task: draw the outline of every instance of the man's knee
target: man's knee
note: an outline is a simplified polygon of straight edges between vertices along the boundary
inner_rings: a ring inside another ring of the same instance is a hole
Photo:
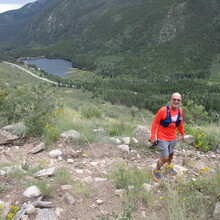
[[[169,157],[170,156],[164,156],[160,158],[160,160],[162,163],[166,163],[168,161]]]

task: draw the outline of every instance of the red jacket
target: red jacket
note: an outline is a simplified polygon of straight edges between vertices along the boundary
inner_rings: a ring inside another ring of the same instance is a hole
[[[183,120],[181,121],[179,126],[177,128],[176,126],[176,122],[178,114],[178,109],[173,110],[170,108],[171,117],[173,121],[170,123],[168,127],[165,127],[160,124],[161,119],[162,120],[165,120],[167,115],[167,110],[166,106],[162,106],[164,107],[160,108],[156,115],[152,124],[151,133],[151,140],[155,140],[159,139],[166,140],[171,140],[176,139],[177,135],[176,129],[178,128],[180,134],[183,135],[184,133],[184,125]],[[183,111],[180,107],[180,114],[183,119]]]

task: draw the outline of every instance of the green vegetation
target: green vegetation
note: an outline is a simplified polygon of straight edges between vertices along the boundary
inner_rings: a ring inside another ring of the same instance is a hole
[[[211,67],[209,81],[213,83],[213,84],[217,84],[215,83],[219,84],[220,80],[220,55],[217,55],[214,59],[212,64]]]
[[[6,217],[3,217],[2,214],[2,209],[4,208],[1,204],[0,206],[0,220],[12,220],[14,216],[19,209],[19,207],[12,205],[11,204],[9,212]]]
[[[33,185],[37,187],[40,191],[42,195],[42,196],[47,197],[45,196],[49,196],[53,194],[55,189],[54,188],[48,181],[44,180],[37,180],[32,183],[28,185],[32,186],[33,186]]]
[[[67,170],[63,168],[60,168],[56,170],[55,177],[56,181],[61,184],[67,184],[71,182],[71,175]]]
[[[112,136],[132,136],[132,132],[138,125],[142,124],[150,128],[153,117],[152,112],[131,105],[127,107],[120,105],[114,105],[104,101],[101,95],[94,96],[94,94],[81,89],[65,87],[56,87],[34,78],[25,72],[1,63],[1,68],[0,73],[2,76],[0,95],[0,107],[1,127],[11,123],[22,122],[29,128],[19,131],[21,136],[42,135],[47,145],[59,139],[59,135],[64,131],[75,129],[82,135],[78,143],[89,143],[102,141],[105,135]],[[195,141],[194,145],[200,150],[205,151],[213,150],[217,149],[219,141],[218,136],[217,129],[206,129],[207,127],[218,128],[219,116],[217,112],[208,113],[203,105],[199,105],[191,99],[183,105],[185,115],[186,133],[194,135]],[[169,96],[155,95],[146,98],[152,99],[152,107],[159,107],[165,105],[170,98],[171,90]],[[118,101],[121,91],[118,86],[117,95],[115,89],[115,97]],[[100,127],[105,132],[97,133],[92,131]],[[140,94],[128,93],[140,98]],[[124,91],[123,100],[128,96]],[[37,74],[40,74],[36,70],[32,70]],[[211,99],[212,97],[206,96],[205,98]],[[186,93],[182,99],[185,100]],[[154,103],[156,99],[159,103]],[[198,129],[202,129],[200,133]],[[16,72],[16,77],[13,76]],[[203,133],[206,135],[201,135]]]
[[[83,0],[76,4],[70,0],[60,1],[56,0],[47,6],[44,10],[35,16],[27,28],[7,46],[3,47],[2,59],[12,59],[25,56],[32,56],[62,57],[71,61],[74,67],[89,71],[78,71],[65,80],[42,72],[41,74],[54,79],[61,85],[66,84],[93,92],[93,98],[99,97],[113,104],[122,104],[129,107],[134,106],[147,109],[155,113],[159,107],[167,101],[171,93],[179,91],[184,95],[183,99],[185,104],[192,100],[198,106],[202,105],[210,116],[220,111],[219,101],[220,103],[219,66],[219,14],[220,4],[218,0],[191,0],[143,1],[124,3],[126,2],[93,1]],[[59,26],[51,21],[49,29],[47,25],[52,12],[55,20],[63,24]]]
[[[88,185],[80,183],[76,183],[72,185],[74,186],[73,187],[72,191],[74,195],[81,195],[86,197],[90,197],[92,193],[92,190]]]
[[[142,173],[139,169],[130,167],[127,166],[126,162],[122,161],[117,161],[117,159],[116,157],[115,169],[111,171],[110,175],[114,180],[114,184],[117,189],[128,189],[130,185],[134,186],[137,190],[138,191],[144,182],[150,182],[152,179],[151,174],[150,172]]]
[[[167,179],[158,186],[163,188],[163,195],[159,189],[144,189],[142,184],[146,182],[150,184],[152,178],[147,178],[145,173],[143,171],[137,170],[127,166],[124,162],[118,164],[112,172],[111,175],[115,183],[115,187],[121,189],[126,189],[123,194],[124,202],[125,203],[123,212],[118,215],[118,211],[114,211],[112,215],[113,219],[135,219],[135,205],[139,202],[148,206],[152,212],[157,212],[158,209],[164,209],[164,215],[169,219],[183,219],[181,220],[190,219],[209,219],[212,215],[214,206],[219,200],[219,188],[220,180],[219,169],[214,173],[207,168],[205,168],[199,171],[196,179],[190,176],[195,174],[190,170],[181,177],[178,181],[170,183]],[[187,178],[190,181],[186,181]]]
[[[127,1],[89,0],[74,1],[66,0],[55,0],[34,17],[29,24],[18,36],[14,36],[13,40],[0,45],[1,52],[0,59],[15,62],[17,58],[25,56],[35,57],[44,55],[49,58],[61,57],[70,60],[78,69],[67,77],[61,78],[51,75],[32,66],[30,70],[36,74],[58,82],[58,87],[43,82],[14,67],[0,63],[0,127],[21,121],[28,129],[20,131],[20,137],[39,136],[46,142],[47,147],[52,143],[58,140],[62,132],[72,129],[76,130],[82,135],[76,144],[82,147],[86,144],[102,141],[105,136],[133,136],[132,131],[139,125],[143,125],[150,129],[151,123],[155,112],[163,105],[167,104],[173,92],[180,92],[183,96],[183,106],[185,114],[186,133],[194,136],[194,144],[186,146],[204,152],[217,151],[220,141],[219,117],[220,111],[220,78],[219,53],[220,49],[219,36],[220,17],[219,16],[220,4],[219,0],[172,0],[162,1],[158,0],[150,1]],[[116,207],[109,219],[116,219],[120,220],[135,219],[137,204],[142,207],[146,207],[152,213],[156,213],[158,209],[162,210],[165,218],[173,220],[177,219],[190,220],[211,219],[216,202],[220,200],[219,189],[220,181],[219,170],[210,170],[206,167],[197,172],[190,170],[174,182],[167,179],[148,192],[144,187],[144,183],[151,183],[151,173],[127,164],[126,160],[116,159],[115,167],[109,174],[116,189],[121,189],[125,190],[122,195],[124,207],[121,209]],[[55,174],[55,184],[71,184],[73,195],[88,197],[92,196],[92,190],[88,185],[72,183],[71,174],[66,170],[60,167]],[[28,174],[45,167],[49,162],[44,159],[40,159],[37,168],[30,168],[28,163],[22,166],[27,172],[26,174],[16,169],[10,173],[10,178],[26,183]],[[41,190],[43,196],[51,196],[54,192],[54,185],[44,180],[40,180],[33,183]],[[15,212],[12,210],[6,218],[0,215],[0,219],[12,219]],[[103,132],[95,133],[93,129],[103,129]],[[144,146],[138,146],[139,150],[146,150]],[[4,189],[5,185],[1,184],[0,191]],[[154,220],[154,214],[147,218]],[[82,156],[88,156],[88,152],[84,152]],[[0,164],[3,169],[6,165]],[[50,28],[47,27],[50,20]]]
[[[123,105],[114,105],[105,101],[99,96],[94,97],[94,94],[83,89],[72,88],[68,87],[55,87],[32,77],[23,71],[5,64],[1,63],[0,74],[1,79],[0,106],[1,126],[16,122],[24,122],[28,128],[28,132],[24,135],[36,135],[42,137],[48,145],[59,139],[60,133],[70,129],[76,129],[81,135],[81,139],[79,143],[82,148],[85,142],[89,143],[103,141],[103,136],[132,136],[132,131],[139,125],[143,125],[150,128],[152,120],[154,115],[150,111],[133,106],[127,107]],[[152,184],[152,174],[145,169],[139,169],[134,166],[128,164],[125,160],[119,159],[115,159],[115,166],[109,174],[116,189],[124,189],[123,197],[124,205],[123,209],[113,208],[111,218],[116,219],[135,219],[137,204],[147,208],[153,213],[159,209],[164,210],[164,215],[169,219],[209,219],[213,212],[214,206],[219,199],[219,170],[212,171],[205,167],[195,175],[195,171],[190,170],[175,182],[170,183],[168,178],[159,185],[159,190],[146,190],[144,183]],[[184,110],[186,115],[186,133],[194,135],[195,141],[193,146],[188,146],[204,152],[212,151],[216,150],[219,144],[219,120],[213,120],[203,106],[197,104],[190,99],[184,106]],[[61,168],[56,171],[54,178],[56,184],[68,184],[72,186],[72,193],[77,196],[90,197],[93,193],[91,188],[87,185],[74,183],[70,173],[65,169]],[[39,159],[39,165],[35,168],[29,166],[28,162],[21,167],[27,171],[26,175],[17,169],[9,175],[12,178],[26,183],[30,181],[27,176],[32,174],[37,170],[44,168],[50,162],[44,159]],[[53,182],[48,182],[44,180],[40,180],[31,182],[40,189],[44,197],[52,196],[55,188]],[[92,131],[98,128],[103,128],[104,132],[97,135]],[[169,96],[160,103],[165,105],[169,100]],[[140,146],[139,150],[144,151],[144,147]],[[7,164],[0,164],[3,169]],[[35,122],[36,118],[43,119]],[[83,152],[83,156],[86,156],[87,152]],[[0,189],[5,189],[3,184]],[[159,99],[159,95],[153,97]],[[12,106],[14,111],[11,110]]]

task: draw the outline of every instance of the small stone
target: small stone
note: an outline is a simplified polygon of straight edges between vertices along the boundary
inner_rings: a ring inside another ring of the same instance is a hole
[[[115,190],[115,195],[120,196],[121,196],[127,191],[124,189],[117,189],[119,190]]]
[[[68,158],[67,161],[67,163],[74,163],[74,160],[72,158]]]
[[[100,205],[104,203],[104,201],[99,199],[96,200],[97,205]]]
[[[56,149],[57,150],[53,150],[49,152],[49,156],[53,158],[57,157],[62,155],[62,152],[60,150]]]
[[[129,146],[124,144],[122,145],[118,145],[117,148],[123,151],[129,152]]]
[[[64,198],[68,203],[72,205],[75,204],[76,200],[71,194],[67,193],[65,193]]]

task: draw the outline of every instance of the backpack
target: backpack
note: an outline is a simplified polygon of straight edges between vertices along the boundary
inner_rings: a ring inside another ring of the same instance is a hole
[[[169,105],[166,105],[167,110],[167,114],[166,119],[160,121],[160,124],[164,127],[168,127],[171,122],[172,122],[172,118],[171,117]],[[180,114],[180,109],[178,106],[178,115],[176,123],[176,127],[177,127],[179,126],[181,121],[182,121],[182,118]]]

